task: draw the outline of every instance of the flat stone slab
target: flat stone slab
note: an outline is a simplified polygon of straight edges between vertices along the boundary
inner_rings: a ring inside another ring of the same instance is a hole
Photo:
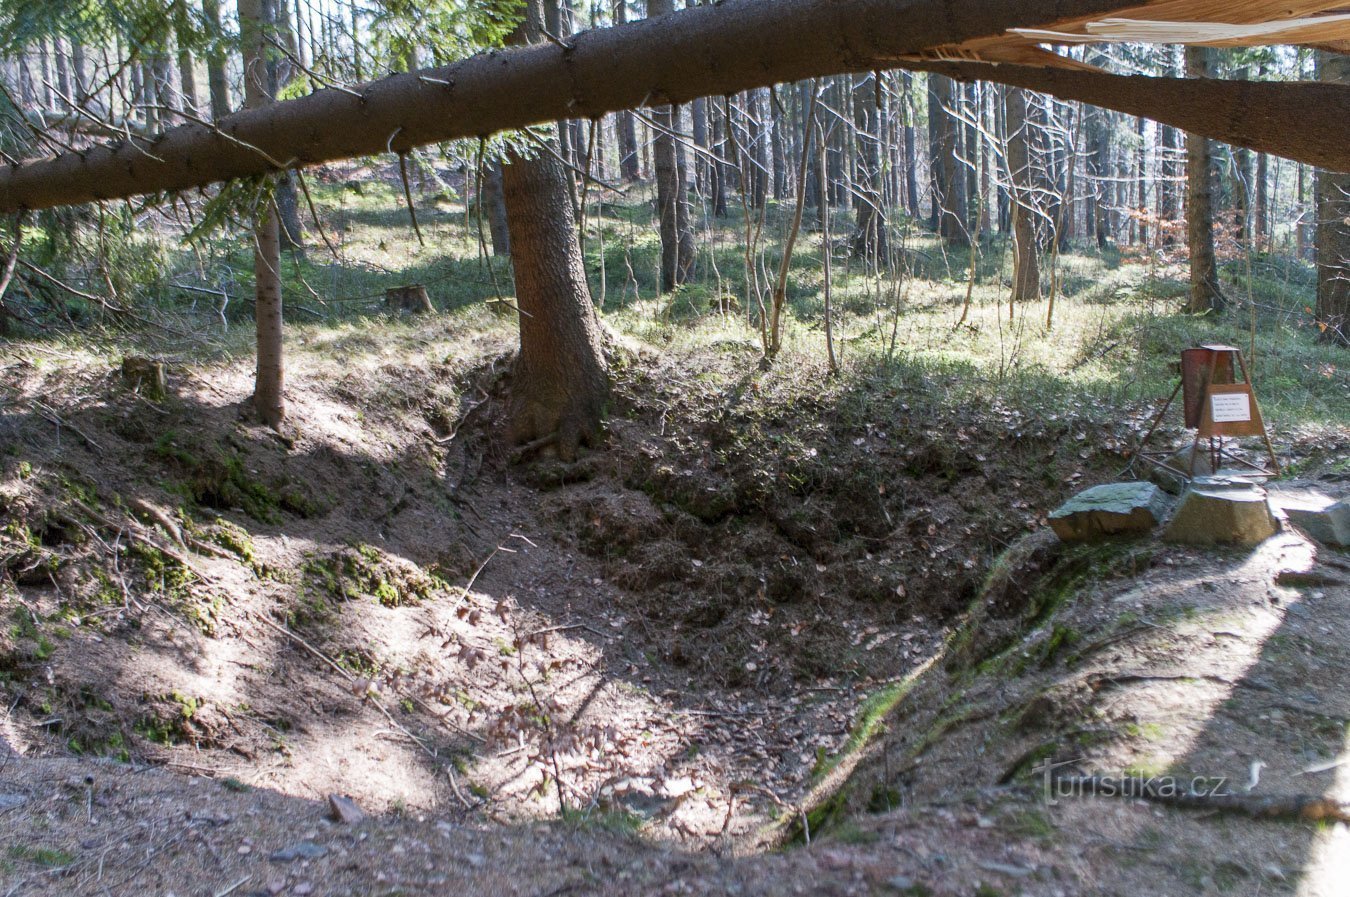
[[[1167,508],[1167,498],[1155,484],[1144,482],[1124,482],[1096,486],[1078,494],[1048,516],[1050,525],[1060,539],[1067,542],[1096,540],[1114,535],[1148,533],[1162,520]]]
[[[1202,477],[1196,479],[1183,497],[1177,512],[1164,533],[1164,539],[1170,542],[1201,545],[1218,544],[1253,545],[1263,541],[1278,532],[1278,524],[1271,510],[1266,490],[1261,486],[1239,480],[1214,477]]]
[[[1283,512],[1291,522],[1303,530],[1313,539],[1324,544],[1339,547],[1350,547],[1350,500],[1338,500],[1315,489],[1273,490],[1270,499],[1271,504]]]

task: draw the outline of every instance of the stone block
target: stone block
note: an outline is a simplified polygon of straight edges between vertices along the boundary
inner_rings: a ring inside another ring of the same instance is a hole
[[[1050,525],[1060,539],[1067,542],[1093,540],[1114,535],[1147,533],[1159,523],[1165,514],[1168,500],[1155,484],[1143,482],[1125,482],[1096,486],[1078,494],[1049,516]]]
[[[1266,490],[1261,486],[1238,480],[1202,477],[1196,479],[1182,498],[1180,506],[1164,534],[1164,539],[1169,542],[1201,545],[1220,544],[1253,545],[1265,540],[1278,531],[1278,525],[1271,511]]]

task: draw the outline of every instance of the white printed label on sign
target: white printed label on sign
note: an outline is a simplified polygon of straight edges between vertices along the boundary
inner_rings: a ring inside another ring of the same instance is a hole
[[[1245,422],[1251,420],[1251,414],[1250,397],[1244,393],[1225,393],[1211,396],[1212,416],[1213,421],[1217,423],[1228,422]]]

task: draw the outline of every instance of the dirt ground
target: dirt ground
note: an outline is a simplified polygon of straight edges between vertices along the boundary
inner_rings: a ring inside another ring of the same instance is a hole
[[[451,354],[448,334],[428,330],[390,347],[361,333],[313,334],[295,359],[290,390],[292,430],[280,438],[241,419],[248,365],[174,366],[162,401],[128,390],[105,357],[9,358],[4,363],[1,629],[0,894],[646,894],[1343,894],[1350,891],[1345,823],[1279,822],[1114,798],[1045,797],[1045,763],[1095,774],[1221,778],[1235,794],[1309,794],[1350,801],[1346,682],[1350,560],[1289,528],[1253,551],[1196,552],[1149,541],[1062,550],[1044,536],[1043,516],[1077,487],[1113,477],[1145,411],[1034,421],[1007,407],[940,409],[935,392],[867,392],[848,380],[811,395],[772,375],[745,376],[734,347],[680,360],[637,358],[623,369],[607,448],[573,465],[514,465],[498,439],[509,337],[491,331]],[[1300,476],[1330,492],[1350,492],[1343,469],[1350,433],[1280,448],[1307,459]],[[368,817],[352,825],[328,819],[327,795],[349,795]]]

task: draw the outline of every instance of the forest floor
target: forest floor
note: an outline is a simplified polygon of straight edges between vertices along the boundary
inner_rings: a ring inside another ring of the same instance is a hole
[[[1314,545],[1291,527],[1252,550],[1191,550],[1150,539],[1066,549],[1047,536],[1045,514],[1082,487],[1134,475],[1128,455],[1166,389],[1168,359],[1193,339],[1242,339],[1242,324],[1153,314],[1153,295],[1120,300],[1132,282],[1083,262],[1079,277],[1100,287],[1061,306],[1055,331],[1022,323],[1048,313],[1043,303],[1008,323],[995,303],[977,301],[968,324],[953,329],[963,288],[918,280],[896,319],[881,285],[839,291],[841,373],[827,375],[817,318],[795,315],[781,363],[760,371],[752,330],[695,299],[621,304],[608,318],[625,337],[606,445],[573,464],[515,462],[501,438],[515,322],[480,305],[422,319],[379,318],[295,327],[288,338],[290,427],[281,437],[240,415],[253,373],[246,356],[171,356],[166,397],[148,397],[120,380],[121,343],[39,341],[7,345],[0,363],[0,698],[0,895],[491,894],[1345,894],[1350,885],[1350,835],[1344,823],[1255,820],[1224,810],[1046,793],[1045,764],[1106,775],[1172,776],[1255,797],[1294,793],[1350,799],[1350,555]],[[1350,380],[1335,354],[1279,322],[1260,331],[1258,389],[1293,481],[1350,494]],[[348,795],[367,817],[354,823],[330,819],[329,795]]]

